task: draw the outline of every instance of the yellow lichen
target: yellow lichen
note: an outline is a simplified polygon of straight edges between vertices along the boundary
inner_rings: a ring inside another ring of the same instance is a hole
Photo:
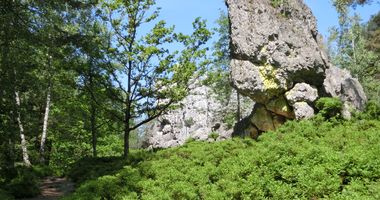
[[[284,104],[282,108],[280,109],[285,112],[289,112],[290,110],[288,105],[287,107],[286,103],[285,106]]]
[[[276,77],[277,69],[275,69],[272,65],[267,62],[265,64],[259,67],[259,73],[262,79],[264,86],[266,90],[276,90],[280,88],[278,81]]]
[[[264,45],[260,50],[260,53],[264,53],[267,52],[268,45]]]

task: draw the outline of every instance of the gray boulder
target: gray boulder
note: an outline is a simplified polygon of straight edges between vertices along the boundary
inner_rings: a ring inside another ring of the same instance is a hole
[[[324,52],[320,47],[319,35],[316,26],[316,21],[309,8],[301,0],[287,0],[288,3],[281,8],[277,8],[272,5],[270,0],[227,0],[230,21],[231,23],[231,72],[232,84],[239,92],[252,98],[254,101],[265,104],[268,100],[281,95],[293,87],[293,83],[302,82],[310,83],[314,85],[322,85],[324,78],[324,72],[327,67],[327,57]]]
[[[344,110],[343,112],[346,117],[349,117],[349,109],[358,110],[363,110],[367,101],[367,98],[361,85],[357,79],[352,77],[350,73],[346,70],[335,67],[331,67],[326,70],[326,78],[323,85],[324,91],[327,95],[338,98],[344,102]]]
[[[285,93],[286,98],[288,102],[292,105],[293,105],[297,102],[306,102],[311,103],[315,101],[318,97],[318,92],[317,88],[313,87],[306,83],[297,83],[292,89]]]
[[[309,119],[315,115],[313,107],[311,107],[308,103],[304,102],[297,102],[292,106],[294,107],[295,117],[298,120],[305,119]]]
[[[287,119],[307,119],[313,116],[315,101],[320,97],[339,97],[344,103],[343,116],[349,116],[351,110],[362,110],[367,100],[359,82],[346,71],[334,67],[329,60],[322,44],[323,39],[317,31],[316,20],[311,11],[302,0],[287,0],[279,5],[272,4],[273,0],[226,0],[230,22],[231,38],[231,83],[240,93],[252,99],[258,105],[251,115],[248,125],[242,126],[249,130],[249,124],[253,124],[260,132],[275,129]]]
[[[227,100],[223,102],[217,99],[217,95],[210,87],[203,85],[201,79],[195,79],[190,86],[190,94],[177,104],[178,108],[170,111],[161,116],[153,123],[149,129],[144,142],[144,147],[149,148],[165,148],[182,145],[189,139],[210,141],[214,141],[214,138],[209,138],[211,133],[214,132],[218,133],[218,138],[215,140],[222,140],[231,138],[232,132],[232,127],[228,127],[224,122],[225,113],[236,112],[237,100],[236,95],[238,94],[234,91]],[[250,103],[245,103],[241,105],[243,117],[249,115],[253,107],[253,103],[250,99]]]

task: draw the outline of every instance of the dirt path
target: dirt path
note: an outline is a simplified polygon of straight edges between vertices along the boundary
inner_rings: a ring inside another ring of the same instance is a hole
[[[64,178],[50,177],[48,177],[42,180],[40,188],[41,189],[41,193],[38,197],[27,199],[22,199],[25,200],[56,200],[74,191],[74,184],[66,179]]]

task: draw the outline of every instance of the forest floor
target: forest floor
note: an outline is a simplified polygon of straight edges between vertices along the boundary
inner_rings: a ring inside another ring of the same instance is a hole
[[[26,199],[23,200],[55,200],[73,192],[74,190],[74,183],[71,182],[65,178],[51,177],[47,177],[42,180],[40,187],[41,191],[41,193],[38,197]]]

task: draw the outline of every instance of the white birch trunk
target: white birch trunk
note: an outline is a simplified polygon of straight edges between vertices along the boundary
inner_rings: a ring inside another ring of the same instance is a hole
[[[24,128],[21,120],[20,105],[21,105],[20,100],[19,94],[17,90],[15,90],[15,97],[17,108],[17,120],[19,127],[21,142],[22,154],[23,160],[26,166],[31,166],[31,165],[28,154],[27,145],[24,133]]]
[[[41,137],[40,148],[40,156],[41,162],[44,162],[45,160],[45,146],[47,135],[48,123],[50,110],[51,100],[51,86],[49,85],[47,92],[46,102],[45,113],[44,112],[43,128]]]

